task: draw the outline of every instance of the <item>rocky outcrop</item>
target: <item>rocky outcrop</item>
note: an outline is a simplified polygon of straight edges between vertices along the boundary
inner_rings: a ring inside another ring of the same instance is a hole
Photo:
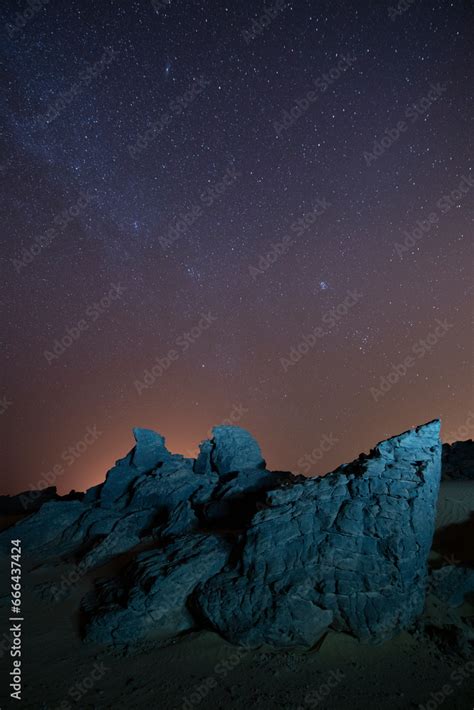
[[[440,475],[439,422],[433,422],[379,444],[371,453],[323,478],[300,482],[266,494],[266,508],[254,514],[233,566],[199,587],[196,601],[202,615],[231,642],[253,645],[268,643],[279,646],[312,645],[329,626],[361,638],[387,638],[411,623],[422,610],[426,580],[426,560],[431,546]]]
[[[75,557],[89,570],[126,552],[133,558],[118,576],[97,585],[96,592],[84,600],[85,635],[90,640],[111,644],[134,643],[143,639],[165,640],[194,628],[212,628],[233,643],[254,646],[269,644],[279,647],[313,646],[328,629],[343,631],[364,640],[384,640],[413,622],[423,607],[427,578],[426,561],[431,545],[440,476],[441,452],[438,420],[380,443],[369,453],[321,478],[309,479],[286,472],[269,472],[256,441],[240,427],[215,426],[211,440],[204,442],[196,461],[168,452],[163,437],[149,430],[135,429],[136,447],[110,470],[104,483],[89,490],[82,501],[50,502],[14,528],[27,550],[35,550],[43,562],[51,557]],[[0,545],[12,538],[10,531],[0,536]]]
[[[258,444],[252,436],[245,430],[237,426],[217,426],[212,429],[213,437],[211,441],[206,441],[201,444],[200,453],[196,462],[196,471],[201,472],[214,471],[220,475],[241,470],[265,468],[265,463]]]
[[[16,526],[23,539],[32,543],[27,546],[30,557],[43,561],[68,556],[80,561],[83,566],[93,568],[140,545],[151,542],[167,534],[181,534],[192,528],[193,512],[192,507],[187,520],[176,518],[183,506],[199,506],[209,499],[218,478],[216,474],[197,476],[193,470],[194,460],[170,453],[165,446],[165,438],[151,430],[135,428],[133,432],[136,446],[108,472],[103,483],[91,488],[78,500],[69,501],[56,497],[42,505],[37,514],[29,517]],[[0,538],[7,545],[8,534],[4,533]]]
[[[444,444],[442,451],[442,476],[443,480],[470,480],[474,481],[474,440],[467,440],[465,441],[458,441],[451,444]]]
[[[139,641],[144,638],[161,640],[170,638],[195,627],[196,623],[187,605],[188,600],[198,583],[206,580],[221,570],[229,558],[231,547],[220,536],[206,535],[190,535],[175,540],[163,548],[138,554],[135,562],[126,570],[123,579],[108,581],[98,585],[96,593],[85,598],[82,610],[91,612],[87,631],[89,639],[102,643],[126,643]]]
[[[19,515],[27,513],[37,512],[43,504],[50,501],[60,499],[56,487],[52,486],[41,490],[30,490],[14,496],[0,496],[0,515]]]
[[[32,489],[14,496],[0,496],[0,515],[23,515],[30,514],[39,510],[45,503],[53,501],[59,501],[82,500],[85,494],[73,491],[63,496],[57,495],[57,490],[55,486],[51,487]]]

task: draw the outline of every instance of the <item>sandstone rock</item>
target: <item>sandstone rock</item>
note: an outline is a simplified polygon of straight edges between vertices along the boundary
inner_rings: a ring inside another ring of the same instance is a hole
[[[164,464],[151,473],[137,477],[129,487],[129,496],[127,504],[127,509],[136,509],[152,507],[170,512],[182,501],[190,500],[198,503],[209,499],[218,480],[216,475],[196,475],[193,470],[192,465],[188,465],[181,457],[173,457]]]
[[[176,537],[190,532],[199,528],[199,520],[192,506],[190,501],[181,501],[170,514],[165,524],[155,531],[156,536],[164,539]]]
[[[200,452],[194,464],[194,469],[195,473],[202,475],[203,474],[208,475],[212,473],[211,460],[211,456],[213,449],[213,443],[209,440],[205,440],[199,445]]]

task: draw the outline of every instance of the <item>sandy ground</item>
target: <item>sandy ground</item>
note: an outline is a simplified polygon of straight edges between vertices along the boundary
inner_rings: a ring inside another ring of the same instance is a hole
[[[70,595],[58,604],[52,604],[43,591],[45,583],[59,579],[72,568],[63,566],[26,572],[23,602],[23,689],[21,702],[9,700],[8,675],[11,665],[7,630],[8,596],[0,597],[1,628],[0,647],[2,662],[0,695],[2,708],[13,707],[41,710],[62,710],[159,708],[165,710],[198,708],[247,710],[251,708],[296,710],[300,708],[367,710],[375,709],[444,708],[451,710],[472,710],[474,706],[474,660],[441,647],[439,641],[420,634],[404,632],[395,639],[379,646],[364,645],[343,634],[328,633],[319,649],[308,652],[279,652],[269,649],[249,651],[231,646],[214,634],[206,632],[188,635],[163,648],[145,647],[130,655],[83,643],[79,636],[78,606],[81,598],[92,587],[92,578],[82,577],[71,589]],[[430,563],[437,566],[446,562],[474,565],[474,484],[446,482],[442,486],[438,514],[438,527]],[[455,613],[474,625],[474,599],[470,599]],[[444,613],[434,598],[429,598],[428,607],[434,615]]]

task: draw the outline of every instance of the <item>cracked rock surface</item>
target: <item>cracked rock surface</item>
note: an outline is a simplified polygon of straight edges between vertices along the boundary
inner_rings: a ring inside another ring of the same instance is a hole
[[[170,453],[162,436],[146,429],[134,429],[135,447],[108,472],[105,482],[88,490],[81,500],[52,500],[0,536],[0,546],[6,549],[13,529],[39,560],[72,559],[89,569],[127,557],[128,563],[118,566],[118,574],[98,583],[95,592],[86,596],[82,605],[85,635],[90,640],[114,645],[134,643],[146,639],[167,640],[192,629],[211,628],[233,643],[249,646],[312,647],[329,629],[346,632],[362,640],[384,640],[410,625],[422,612],[427,581],[427,559],[432,541],[441,470],[440,422],[434,421],[379,443],[371,452],[321,478],[309,479],[286,472],[268,472],[258,444],[249,433],[237,426],[215,426],[211,440],[202,443],[197,460]]]
[[[265,500],[266,507],[255,514],[238,549],[233,566],[199,586],[197,598],[200,610],[216,629],[232,642],[256,645],[264,642],[279,646],[313,645],[328,627],[350,633],[360,638],[388,638],[411,623],[422,610],[426,580],[426,561],[431,545],[434,527],[434,514],[439,487],[441,445],[439,441],[439,422],[434,422],[378,444],[371,453],[321,479],[310,479],[267,493]]]

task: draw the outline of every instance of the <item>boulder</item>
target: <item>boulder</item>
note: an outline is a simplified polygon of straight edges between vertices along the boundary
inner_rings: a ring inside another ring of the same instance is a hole
[[[233,568],[217,575],[197,589],[197,604],[201,614],[230,642],[251,644],[271,643],[277,646],[313,645],[329,626],[366,640],[388,638],[409,625],[422,610],[427,575],[426,562],[433,536],[435,508],[440,478],[441,444],[439,440],[440,423],[436,421],[380,443],[371,453],[323,478],[311,479],[269,492],[266,497],[266,507],[255,514],[246,532],[245,541],[235,550]],[[294,622],[298,615],[298,599],[309,620],[302,628]]]
[[[445,565],[439,569],[431,572],[429,591],[451,607],[456,607],[461,606],[469,595],[474,596],[474,569],[465,567],[458,565]]]
[[[134,428],[133,433],[136,443],[134,448],[131,453],[131,464],[137,468],[140,472],[147,472],[152,470],[172,456],[165,446],[165,438],[160,434],[148,429],[140,428]]]
[[[127,569],[122,578],[110,580],[98,585],[96,592],[86,597],[83,602],[83,610],[86,616],[85,635],[87,640],[109,644],[122,644],[135,643],[144,639],[165,640],[197,626],[197,622],[188,608],[188,601],[197,585],[220,571],[227,562],[231,548],[221,537],[210,535],[189,535],[167,545],[164,549],[152,550],[139,554],[134,562]]]

